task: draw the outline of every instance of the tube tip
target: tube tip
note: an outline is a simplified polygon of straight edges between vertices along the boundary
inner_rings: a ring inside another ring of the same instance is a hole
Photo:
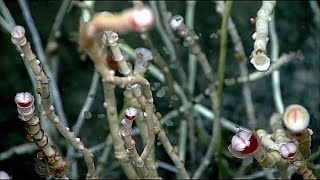
[[[310,116],[307,110],[302,106],[297,104],[293,104],[286,107],[283,118],[284,124],[288,129],[292,131],[297,132],[301,131],[308,127],[310,120]]]
[[[250,61],[258,71],[262,71],[260,72],[266,71],[270,68],[271,62],[270,58],[263,53],[259,53],[253,57]]]

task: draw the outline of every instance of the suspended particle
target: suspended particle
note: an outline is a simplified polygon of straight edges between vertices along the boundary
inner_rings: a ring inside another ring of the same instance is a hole
[[[157,88],[161,86],[161,83],[157,82],[154,83],[155,88]]]
[[[87,111],[85,111],[84,114],[85,119],[91,119],[92,115],[91,112]]]
[[[162,98],[165,94],[165,90],[166,89],[162,88],[161,89],[157,91],[156,96],[160,98]]]
[[[178,101],[179,100],[178,96],[174,95],[169,98],[174,101]]]
[[[97,117],[101,119],[105,118],[105,114],[98,114]]]
[[[218,34],[217,33],[213,33],[211,34],[210,35],[210,39],[217,39],[218,38]]]

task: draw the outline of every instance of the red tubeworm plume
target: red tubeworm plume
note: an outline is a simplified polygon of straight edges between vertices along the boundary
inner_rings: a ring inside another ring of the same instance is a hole
[[[137,109],[132,107],[128,107],[130,108],[125,109],[124,114],[125,120],[130,121],[136,120],[134,119],[137,117],[137,113],[138,113]]]
[[[112,55],[112,53],[110,49],[109,49],[107,53],[106,60],[106,62],[109,68],[113,70],[117,70],[118,68],[117,62],[115,61]]]
[[[236,135],[234,135],[228,148],[228,149],[235,157],[243,159],[250,157],[256,153],[260,148],[261,144],[260,138],[258,136],[256,132],[253,132],[244,130],[240,130]]]
[[[124,118],[121,122],[122,126],[121,127],[121,132],[120,130],[121,135],[129,135],[131,133],[133,121],[135,120],[138,114],[138,110],[137,109],[133,107],[128,107],[130,108],[125,109],[124,114]]]
[[[294,156],[296,154],[297,150],[297,146],[293,143],[289,143],[285,144],[282,144],[279,149],[280,154],[284,157],[286,158],[290,158]]]

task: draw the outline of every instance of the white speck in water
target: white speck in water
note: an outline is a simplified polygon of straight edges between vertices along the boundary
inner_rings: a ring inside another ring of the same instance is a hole
[[[157,88],[161,86],[162,85],[158,82],[155,82],[154,85],[155,88]]]
[[[211,34],[210,35],[210,39],[217,39],[218,38],[218,34],[217,33],[213,33]]]
[[[164,96],[165,94],[165,88],[161,88],[161,89],[157,91],[156,96],[160,98]]]
[[[152,86],[150,87],[151,91],[157,90],[156,89],[156,88]]]
[[[97,117],[101,119],[105,118],[105,114],[98,114]]]
[[[164,46],[163,45],[163,49],[165,53],[169,55],[170,54],[168,49]]]
[[[160,146],[161,144],[161,142],[157,142],[157,146]]]
[[[87,111],[85,111],[84,114],[85,119],[91,119],[92,115],[91,112]]]

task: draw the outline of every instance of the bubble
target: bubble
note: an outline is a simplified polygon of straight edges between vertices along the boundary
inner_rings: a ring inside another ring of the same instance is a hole
[[[91,119],[92,115],[91,112],[87,111],[85,111],[84,114],[85,119]]]

